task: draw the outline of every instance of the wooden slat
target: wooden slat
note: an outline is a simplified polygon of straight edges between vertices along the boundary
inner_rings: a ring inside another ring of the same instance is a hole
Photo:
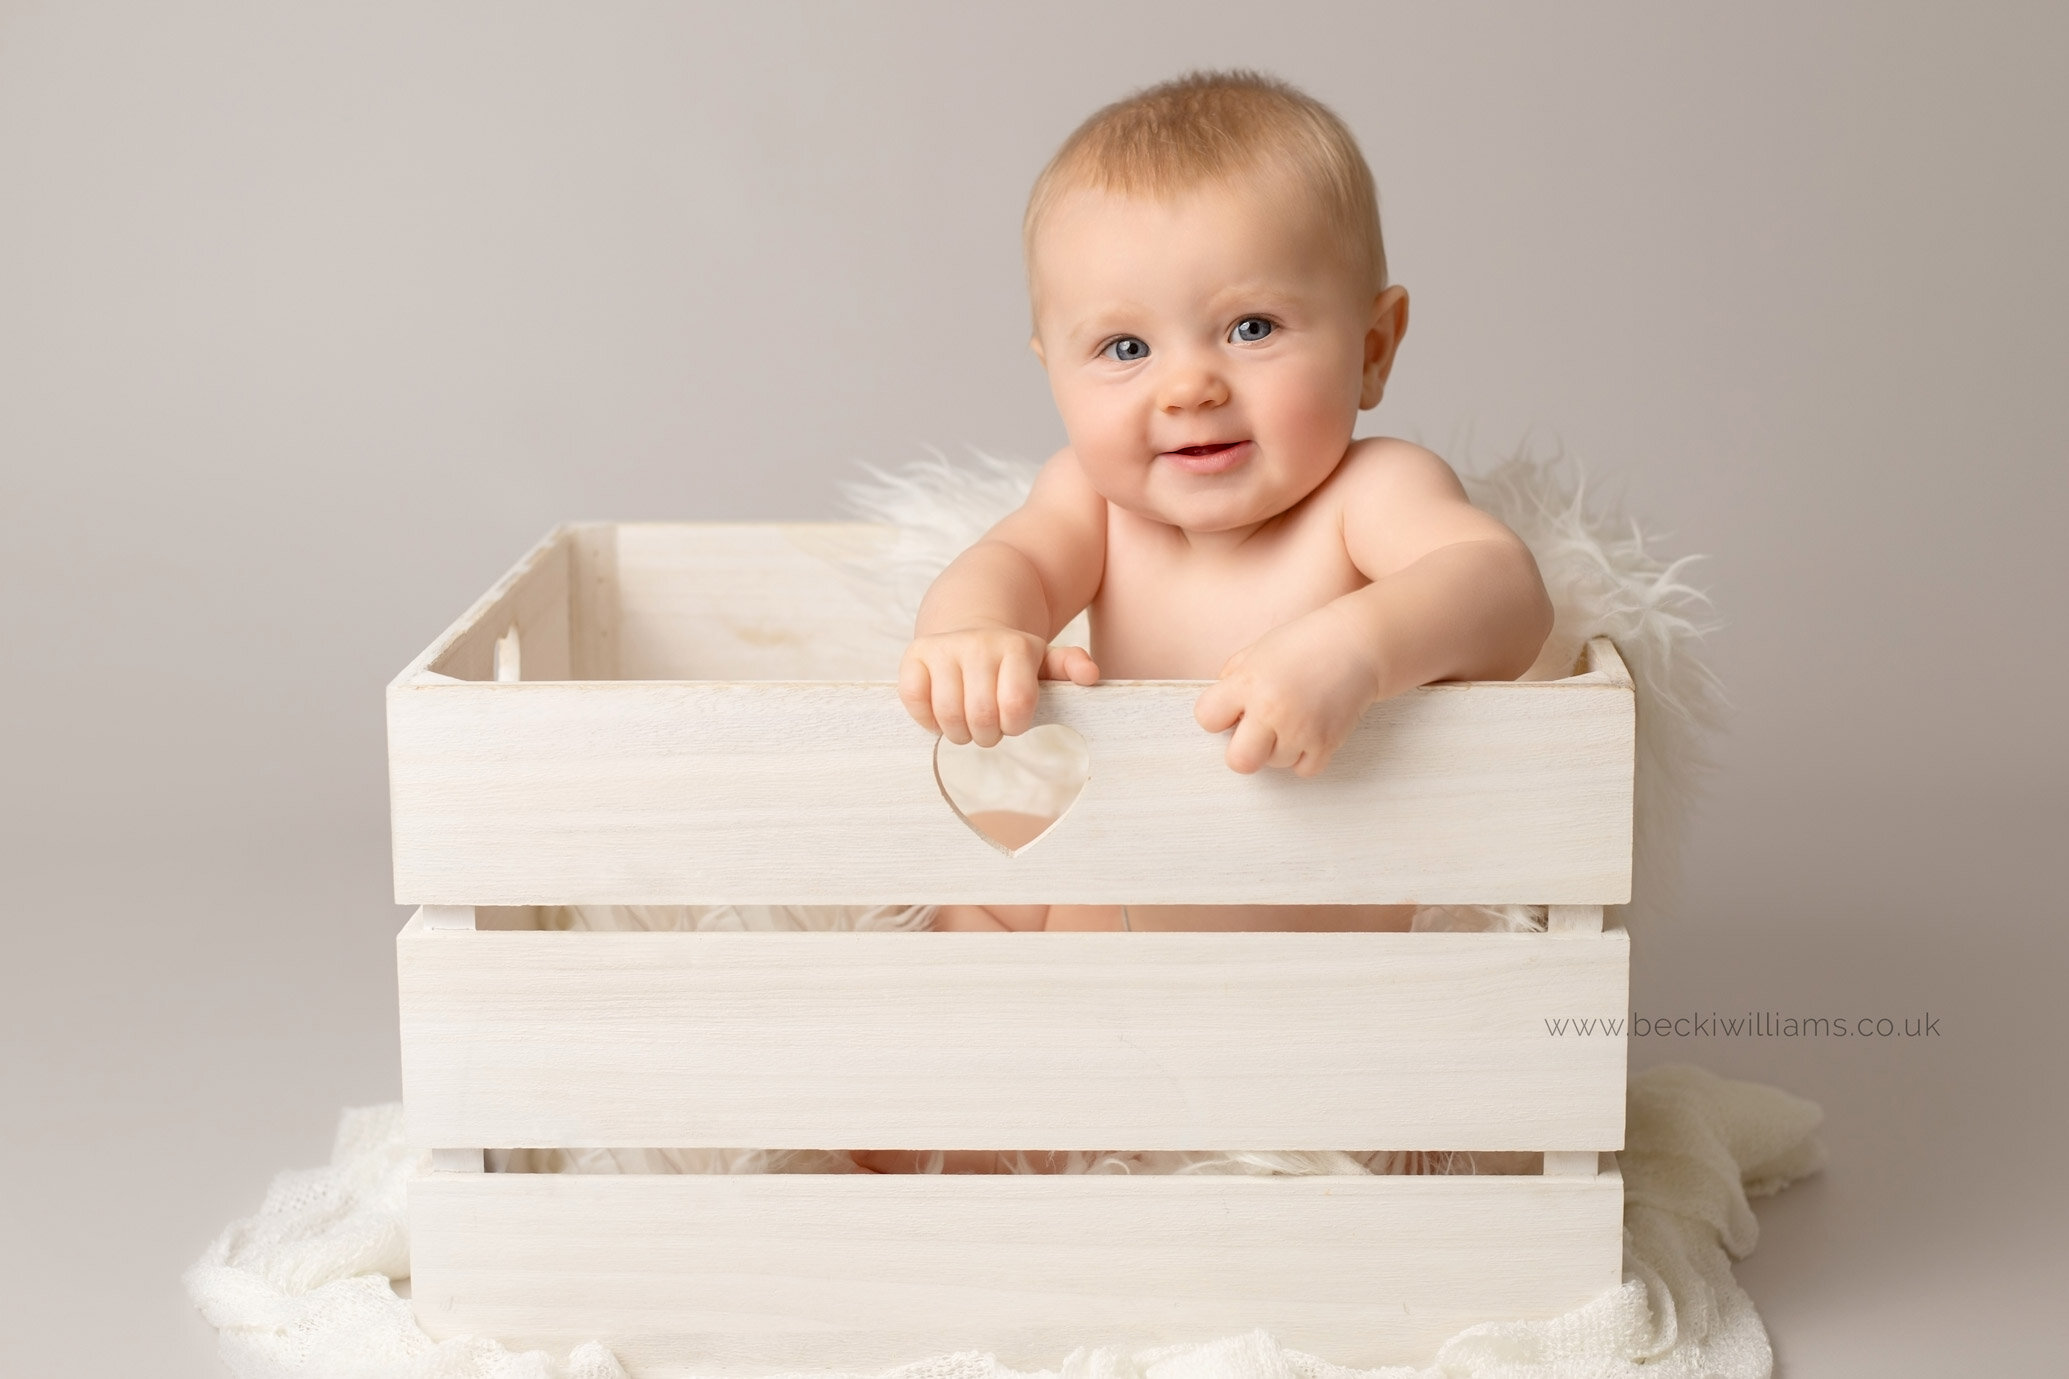
[[[398,938],[403,1076],[410,1139],[422,1145],[1032,1149],[1598,1149],[1623,1143],[1625,1038],[1553,1035],[1549,1019],[1620,1019],[1628,1009],[1628,940],[1620,927],[1598,935],[1411,933],[713,933],[437,932],[412,924]]]
[[[1631,691],[1601,681],[1426,686],[1375,706],[1320,778],[1235,774],[1193,719],[1194,682],[1045,685],[1038,718],[1074,727],[1089,743],[1092,775],[1071,811],[1039,842],[1010,857],[973,832],[943,799],[933,766],[933,739],[909,720],[891,684],[557,683],[398,683],[389,689],[390,775],[397,899],[403,903],[510,904],[626,903],[1620,904],[1628,899],[1634,718]]]
[[[1634,687],[1632,677],[1613,643],[1606,636],[1591,639],[1583,648],[1581,670],[1583,677],[1592,678],[1628,690]]]
[[[757,684],[768,676],[888,676],[902,641],[842,566],[886,539],[885,529],[860,525],[587,524],[557,529],[389,688],[397,895],[406,902],[500,904],[762,902],[1431,903],[1617,904],[1628,898],[1633,712],[1628,674],[1606,640],[1588,647],[1580,676],[1553,684],[1432,686],[1376,707],[1321,781],[1235,776],[1190,718],[1198,684],[1146,683],[1049,687],[1043,713],[1094,738],[1093,780],[1068,818],[1038,845],[1008,859],[974,836],[939,796],[928,738],[907,720],[889,684]],[[496,637],[519,627],[526,684],[489,684]],[[735,678],[732,682],[567,682],[571,674]]]
[[[570,646],[567,528],[557,528],[541,540],[525,557],[397,678],[390,687],[423,682],[425,672],[461,681],[494,683],[496,641],[514,626],[519,630],[526,680],[565,680],[571,671]]]
[[[617,572],[617,524],[604,522],[576,523],[566,527],[569,557],[570,677],[585,680],[616,680],[619,672],[619,584]]]
[[[1443,1339],[1481,1320],[1556,1316],[1619,1286],[1621,1267],[1621,1184],[1614,1171],[1597,1177],[1262,1178],[1194,1176],[449,1176],[416,1180],[410,1194],[414,1307],[431,1335],[493,1334],[515,1348],[559,1349],[600,1336],[640,1379],[724,1369],[729,1374],[829,1365],[866,1371],[950,1349],[988,1349],[1015,1368],[1055,1367],[1076,1345],[1199,1342],[1262,1326],[1288,1347],[1344,1364],[1427,1363]]]

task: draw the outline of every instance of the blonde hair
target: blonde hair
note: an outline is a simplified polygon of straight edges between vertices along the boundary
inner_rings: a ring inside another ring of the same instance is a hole
[[[1098,110],[1071,134],[1035,181],[1023,222],[1023,247],[1031,270],[1036,238],[1044,218],[1068,192],[1081,189],[1161,198],[1262,168],[1286,172],[1314,198],[1352,268],[1368,278],[1375,293],[1387,285],[1387,273],[1374,180],[1351,132],[1330,109],[1286,83],[1249,70],[1192,72],[1141,91]]]

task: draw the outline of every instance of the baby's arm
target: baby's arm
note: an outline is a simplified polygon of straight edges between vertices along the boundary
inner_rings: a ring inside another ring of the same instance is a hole
[[[1072,452],[1065,449],[1042,468],[1025,503],[951,563],[933,583],[921,605],[914,638],[904,654],[899,677],[900,699],[918,724],[955,742],[991,746],[1032,726],[1038,678],[1068,678],[1080,684],[1096,683],[1099,672],[1085,648],[1049,648],[1049,640],[1093,599],[1103,574],[1106,504],[1085,479]]]
[[[1309,777],[1321,769],[1370,704],[1434,680],[1513,679],[1531,666],[1550,632],[1554,614],[1534,559],[1519,538],[1498,520],[1470,505],[1456,476],[1436,455],[1403,441],[1362,441],[1342,474],[1341,525],[1346,554],[1371,583],[1275,629],[1233,656],[1195,706],[1198,721],[1211,732],[1236,727],[1226,752],[1229,766],[1244,773],[1272,764]]]

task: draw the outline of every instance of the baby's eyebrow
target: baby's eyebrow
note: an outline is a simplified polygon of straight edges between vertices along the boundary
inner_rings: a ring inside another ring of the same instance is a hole
[[[1240,283],[1227,286],[1217,291],[1212,299],[1215,307],[1225,312],[1258,308],[1277,311],[1283,311],[1297,306],[1303,300],[1298,293],[1290,292],[1282,287],[1258,283]]]
[[[1064,338],[1074,344],[1086,344],[1120,335],[1138,333],[1143,329],[1137,312],[1121,311],[1103,311],[1071,325],[1064,333]]]

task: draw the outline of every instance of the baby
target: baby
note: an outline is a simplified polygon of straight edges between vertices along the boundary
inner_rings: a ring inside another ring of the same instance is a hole
[[[1037,356],[1045,367],[1070,443],[1043,467],[1026,502],[955,560],[930,587],[900,669],[900,698],[917,723],[953,742],[989,746],[1031,727],[1039,678],[1212,679],[1195,706],[1202,730],[1227,734],[1227,766],[1317,775],[1374,702],[1434,680],[1514,679],[1530,667],[1552,627],[1552,608],[1530,552],[1507,527],[1469,504],[1453,471],[1431,451],[1396,439],[1351,439],[1357,412],[1379,404],[1407,323],[1407,294],[1387,279],[1373,178],[1349,131],[1327,108],[1282,83],[1243,72],[1186,75],[1098,111],[1067,140],[1036,182],[1023,226]],[[1109,906],[944,906],[936,929],[1405,929],[1410,906]],[[1088,607],[1091,648],[1051,647],[1050,639]]]

